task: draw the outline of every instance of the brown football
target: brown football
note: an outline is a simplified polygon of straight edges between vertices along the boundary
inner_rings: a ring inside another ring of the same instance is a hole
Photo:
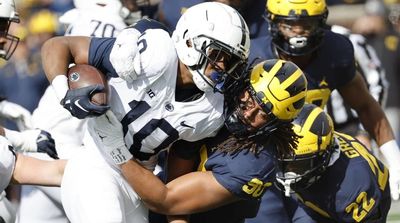
[[[105,75],[101,71],[94,67],[90,65],[84,64],[79,64],[69,68],[68,73],[68,84],[70,89],[76,89],[98,84],[105,87],[103,91],[95,94],[91,97],[91,102],[98,105],[108,105],[108,99],[109,89],[107,80]]]

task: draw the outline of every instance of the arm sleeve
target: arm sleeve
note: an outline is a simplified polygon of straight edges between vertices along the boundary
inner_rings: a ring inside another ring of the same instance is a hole
[[[104,73],[107,77],[118,77],[117,73],[116,72],[111,64],[110,59],[110,53],[112,49],[113,45],[115,41],[115,38],[92,38],[90,43],[89,54],[89,60],[88,60],[90,65],[94,66]]]
[[[335,57],[335,64],[334,64],[336,72],[336,88],[339,88],[350,82],[355,76],[356,72],[356,63],[354,53],[354,49],[352,44],[350,40],[346,37],[336,33],[333,35],[337,36],[337,41],[334,42],[336,50]]]

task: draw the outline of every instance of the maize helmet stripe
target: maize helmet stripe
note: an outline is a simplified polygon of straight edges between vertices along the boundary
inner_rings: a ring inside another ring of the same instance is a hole
[[[334,131],[332,119],[320,108],[314,105],[308,104],[303,109],[293,123],[294,125],[294,131],[299,135],[303,137],[299,139],[297,148],[295,151],[295,155],[311,155],[323,151],[327,150],[331,144],[333,139],[333,131]]]
[[[259,105],[269,112],[270,110],[277,118],[284,120],[290,120],[294,118],[302,107],[304,103],[307,85],[307,81],[302,71],[294,64],[290,62],[275,59],[266,61],[255,66],[250,77],[250,87],[255,97],[261,104]]]

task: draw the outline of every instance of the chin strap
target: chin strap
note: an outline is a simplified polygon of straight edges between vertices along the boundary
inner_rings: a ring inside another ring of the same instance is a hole
[[[293,191],[291,188],[291,184],[295,182],[295,179],[288,179],[284,180],[277,178],[276,179],[278,182],[279,183],[284,187],[284,192],[286,197],[290,197],[290,194],[294,192]]]

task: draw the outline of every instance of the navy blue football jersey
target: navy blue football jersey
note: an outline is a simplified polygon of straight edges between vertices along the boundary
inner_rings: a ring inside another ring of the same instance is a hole
[[[199,168],[200,171],[212,171],[214,176],[219,183],[236,196],[245,199],[259,199],[263,194],[272,184],[275,178],[275,170],[274,155],[269,151],[273,151],[276,147],[271,145],[270,148],[265,148],[257,155],[245,149],[233,154],[229,154],[216,150],[215,146],[219,143],[227,139],[228,132],[224,127],[217,136],[207,140],[200,150],[200,156],[201,158]]]
[[[342,35],[333,32],[326,29],[323,41],[321,45],[314,53],[314,57],[310,63],[306,67],[302,68],[308,80],[308,90],[306,100],[307,102],[312,103],[323,108],[326,104],[332,91],[345,85],[355,77],[355,67],[354,50],[352,44],[349,39]],[[249,61],[252,61],[257,58],[262,60],[278,58],[270,36],[266,36],[253,40],[250,51]]]
[[[229,137],[230,133],[223,127],[216,136],[203,140],[200,150],[192,149],[191,152],[200,157],[199,159],[198,171],[211,171],[218,182],[233,194],[242,199],[239,201],[210,211],[197,214],[191,217],[191,222],[235,222],[242,220],[246,217],[254,217],[258,211],[260,199],[264,193],[272,188],[275,177],[275,161],[273,153],[275,146],[271,145],[267,148],[265,148],[257,155],[245,149],[233,154],[230,154],[216,150],[215,147]],[[182,158],[189,158],[190,149],[189,151],[186,146],[180,146],[175,150]]]
[[[388,181],[389,174],[387,168],[375,157],[358,141],[352,137],[341,133],[336,133],[335,135],[340,147],[340,155],[333,165],[328,167],[320,179],[308,188],[302,191],[297,191],[298,198],[305,211],[318,222],[385,222],[391,203],[389,186]]]

